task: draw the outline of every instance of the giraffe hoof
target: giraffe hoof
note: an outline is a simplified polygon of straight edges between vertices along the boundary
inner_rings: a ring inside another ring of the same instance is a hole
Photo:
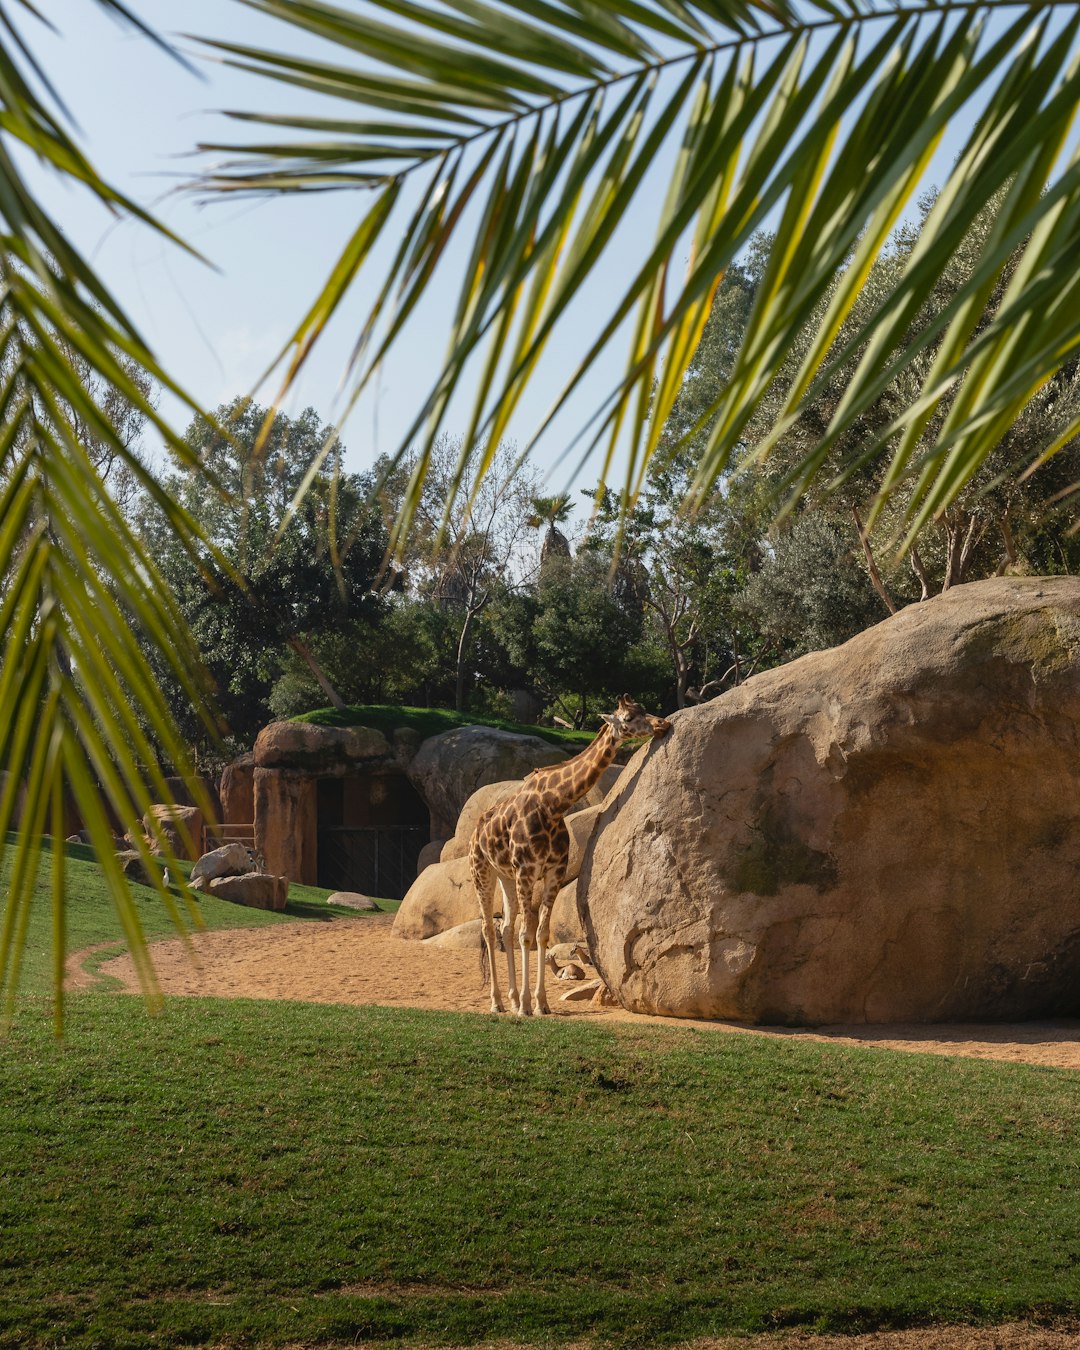
[[[493,1014],[501,1014],[506,1011],[502,1002],[493,1000],[490,1007],[490,1012]]]

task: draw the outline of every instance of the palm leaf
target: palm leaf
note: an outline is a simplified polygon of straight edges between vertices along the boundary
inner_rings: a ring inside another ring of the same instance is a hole
[[[125,464],[193,555],[202,548],[197,524],[174,504],[112,423],[101,391],[117,391],[159,432],[173,457],[195,469],[194,455],[158,414],[143,377],[170,389],[197,413],[197,406],[162,370],[117,300],[35,197],[10,148],[17,143],[118,215],[130,216],[172,238],[138,206],[102,179],[62,125],[64,113],[22,30],[7,11],[0,13],[0,367],[0,767],[0,858],[7,884],[0,917],[0,1004],[6,1017],[12,1014],[30,908],[40,870],[50,860],[57,1027],[62,1026],[65,878],[62,838],[66,811],[73,803],[87,828],[148,993],[154,980],[127,878],[115,856],[114,822],[130,832],[164,903],[180,925],[184,922],[161,873],[172,854],[159,826],[144,840],[141,821],[154,802],[173,803],[160,764],[164,756],[182,776],[195,777],[171,711],[153,677],[145,649],[153,647],[212,726],[205,680],[192,639],[145,546],[126,522],[82,441],[85,433]],[[117,0],[97,0],[113,16],[154,37],[131,7]],[[18,0],[32,23],[44,18],[37,6]]]
[[[458,268],[459,301],[443,366],[434,370],[398,457],[420,444],[406,521],[453,391],[475,367],[477,392],[459,475],[483,476],[494,431],[502,433],[556,333],[578,339],[572,374],[529,445],[595,370],[637,306],[623,378],[601,399],[577,441],[589,451],[607,438],[607,467],[621,448],[628,452],[623,501],[632,502],[693,355],[719,279],[762,224],[776,225],[777,242],[730,382],[706,416],[694,491],[700,501],[739,448],[749,462],[767,455],[785,428],[795,425],[835,369],[863,354],[835,424],[791,479],[804,491],[884,376],[911,361],[904,340],[909,316],[926,306],[955,249],[994,192],[1019,175],[1011,216],[1033,232],[1050,213],[1065,139],[1079,100],[1076,4],[864,3],[853,0],[577,0],[563,8],[542,0],[373,0],[363,7],[340,0],[243,0],[250,8],[291,28],[333,44],[334,58],[323,62],[262,48],[232,46],[226,54],[249,70],[364,107],[361,115],[243,117],[293,132],[287,142],[230,146],[231,161],[201,179],[204,189],[274,192],[357,182],[403,190],[386,228],[404,228],[405,240],[377,287],[383,297],[404,277],[409,254]],[[1003,425],[1076,349],[1067,329],[1042,342],[1036,320],[1004,329],[937,447],[922,445],[943,371],[967,379],[970,335],[1006,258],[992,241],[978,279],[958,299],[919,413],[902,417],[874,454],[896,449],[884,491],[916,477],[913,512],[940,511],[989,453]],[[897,295],[846,334],[863,282],[917,192],[944,134],[967,119],[975,123]],[[469,262],[445,246],[460,222],[416,210],[412,179],[433,181],[484,152],[477,197],[485,193]],[[570,304],[629,230],[649,242],[583,337],[568,330]],[[745,437],[796,332],[818,323],[778,429],[748,444]],[[402,332],[390,322],[384,340],[370,338],[385,316],[381,305],[367,322],[351,376],[356,397]],[[346,301],[333,277],[312,309],[327,315]],[[510,190],[557,162],[542,195]],[[1053,236],[1060,283],[1072,223],[1061,223]],[[652,183],[666,175],[670,185],[646,233]],[[691,231],[691,260],[680,278],[671,264]],[[550,128],[543,155],[536,158],[540,125]],[[1005,360],[1024,377],[1003,382]],[[422,302],[414,284],[408,309]],[[425,157],[439,147],[434,172]]]

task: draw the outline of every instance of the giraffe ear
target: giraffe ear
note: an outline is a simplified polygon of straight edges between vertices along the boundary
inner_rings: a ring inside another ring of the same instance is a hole
[[[610,727],[617,733],[621,730],[618,716],[615,714],[601,714],[602,721],[606,723]]]

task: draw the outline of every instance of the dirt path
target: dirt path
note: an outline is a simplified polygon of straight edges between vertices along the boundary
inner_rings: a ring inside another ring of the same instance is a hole
[[[150,949],[164,994],[256,998],[346,1004],[378,1004],[440,1010],[486,1012],[488,1002],[480,978],[477,953],[454,951],[391,936],[392,915],[211,932],[193,937],[195,961],[179,939],[157,943]],[[817,1028],[813,1031],[745,1028],[726,1023],[682,1021],[674,1024],[718,1032],[784,1037],[1080,1069],[1080,1021],[1004,1024]],[[587,1003],[561,1002],[560,995],[570,986],[549,976],[547,988],[554,1013],[561,1016],[673,1025],[670,1019],[636,1017],[617,1009],[600,1009]],[[103,962],[100,972],[119,978],[128,990],[138,990],[133,964],[126,955]],[[77,954],[69,961],[69,987],[85,986],[81,966],[93,950]]]

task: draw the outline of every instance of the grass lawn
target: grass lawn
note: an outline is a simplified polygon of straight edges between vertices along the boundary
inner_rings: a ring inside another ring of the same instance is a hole
[[[1080,1313],[1080,1157],[1078,1073],[658,1027],[248,1001],[168,999],[163,1017],[151,1018],[140,999],[93,991],[70,998],[65,1042],[55,1041],[48,1013],[47,913],[34,919],[24,1005],[0,1051],[0,1346],[114,1347],[300,1345],[361,1340],[468,1344],[502,1339],[659,1345],[713,1333],[793,1327],[851,1330],[944,1321],[1074,1318]],[[69,948],[112,939],[111,910],[93,862],[72,858]],[[204,899],[208,925],[281,923],[281,917]],[[171,931],[150,893],[140,904],[148,933]]]
[[[366,726],[388,735],[401,726],[412,728],[425,738],[463,726],[484,725],[507,731],[535,736],[575,751],[594,740],[595,731],[579,731],[522,724],[495,718],[474,717],[445,710],[391,705],[352,705],[341,711],[328,707],[301,715],[291,720],[311,722],[323,726]]]
[[[197,1000],[170,1000],[165,1017],[150,1019],[137,999],[87,993],[72,1001],[67,1042],[56,1044],[43,1017],[19,1018],[0,1058],[0,1345],[298,1344],[396,1338],[460,1344],[504,1338],[553,1342],[584,1337],[637,1346],[720,1332],[798,1326],[850,1329],[928,1322],[1074,1315],[1080,1307],[1080,1162],[1075,1143],[1080,1077],[1064,1072],[660,1028],[536,1022],[400,1010]]]

